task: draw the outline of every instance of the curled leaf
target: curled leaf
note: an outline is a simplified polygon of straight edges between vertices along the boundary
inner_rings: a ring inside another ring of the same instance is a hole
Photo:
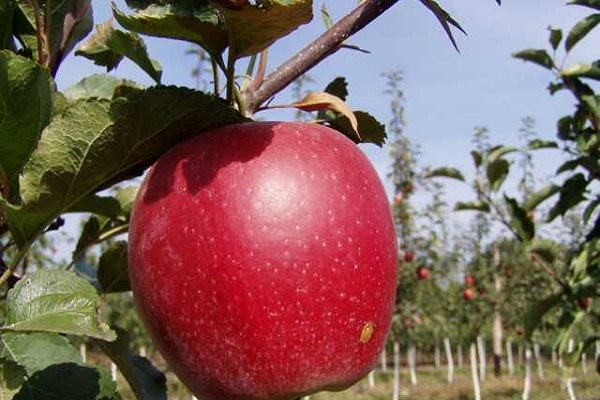
[[[360,138],[358,131],[358,122],[355,115],[345,102],[341,98],[326,92],[310,92],[302,99],[289,105],[289,107],[292,107],[300,109],[304,111],[309,111],[332,110],[341,114],[349,119],[351,127],[359,138]]]

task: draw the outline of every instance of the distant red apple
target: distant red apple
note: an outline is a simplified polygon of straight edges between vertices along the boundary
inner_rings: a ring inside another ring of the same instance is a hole
[[[425,267],[422,266],[417,269],[417,275],[419,280],[427,280],[430,276],[431,273],[429,269]]]
[[[584,310],[587,310],[590,306],[590,304],[591,302],[589,297],[585,297],[583,298],[579,298],[578,301],[579,307]]]
[[[465,278],[465,284],[470,287],[474,286],[475,285],[475,281],[474,277],[470,275],[466,275]]]
[[[297,398],[321,390],[341,390],[371,371],[385,342],[394,308],[397,276],[397,242],[388,198],[374,168],[360,149],[340,133],[317,124],[256,122],[228,126],[201,134],[181,144],[159,159],[147,174],[134,204],[129,233],[129,269],[135,300],[151,336],[172,369],[197,397],[207,400],[281,400]]]
[[[406,251],[404,254],[404,261],[407,262],[412,262],[414,259],[414,253],[410,251]]]
[[[462,295],[463,297],[463,299],[468,301],[473,299],[475,296],[475,295],[474,291],[470,288],[465,288]]]
[[[394,206],[398,206],[402,203],[404,195],[400,192],[394,196],[393,204]]]

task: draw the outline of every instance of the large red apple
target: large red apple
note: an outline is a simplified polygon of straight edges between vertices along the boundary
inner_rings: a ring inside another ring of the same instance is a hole
[[[374,368],[388,331],[393,310],[397,275],[397,251],[394,227],[386,193],[373,167],[354,143],[334,130],[315,124],[258,122],[229,126],[200,135],[180,145],[161,158],[148,173],[135,202],[131,219],[129,256],[131,281],[136,302],[149,332],[173,370],[198,397],[217,400],[290,399],[320,390],[339,390],[349,386]]]

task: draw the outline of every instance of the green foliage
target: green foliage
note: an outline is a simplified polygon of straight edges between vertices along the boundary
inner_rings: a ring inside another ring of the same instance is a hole
[[[95,32],[88,40],[76,50],[75,55],[80,55],[93,60],[95,64],[105,66],[108,72],[115,69],[123,58],[127,57],[139,66],[153,79],[159,84],[163,72],[157,62],[149,58],[145,44],[137,34],[114,29],[111,19],[109,21],[97,26]]]
[[[0,96],[0,186],[4,198],[10,198],[14,200],[18,199],[18,175],[24,166],[42,131],[50,121],[53,109],[52,89],[52,82],[48,71],[39,65],[25,58],[8,51],[0,51]]]
[[[99,306],[99,297],[95,289],[87,282],[72,272],[57,270],[40,270],[19,281],[9,292],[6,301],[6,315],[5,324],[0,330],[6,332],[52,332],[77,335],[82,335],[107,340],[115,340],[115,335],[107,325],[98,320],[97,310]]]

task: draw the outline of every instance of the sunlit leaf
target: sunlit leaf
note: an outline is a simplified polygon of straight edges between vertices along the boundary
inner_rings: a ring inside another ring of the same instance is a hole
[[[548,199],[553,196],[560,191],[560,186],[555,185],[551,184],[536,191],[530,194],[523,204],[523,209],[526,211],[530,211],[534,210],[537,206]]]
[[[6,316],[5,325],[0,328],[2,331],[23,332],[51,332],[89,336],[107,340],[115,340],[115,334],[105,324],[98,320],[99,297],[95,289],[86,281],[72,272],[61,270],[39,270],[23,278],[9,291],[6,302]]]
[[[554,63],[552,59],[549,54],[545,50],[541,49],[528,49],[521,51],[512,54],[513,57],[526,61],[534,63],[548,69],[552,69],[554,67]]]
[[[11,197],[15,199],[18,195],[18,175],[26,162],[42,131],[50,121],[53,109],[52,98],[52,88],[53,84],[48,71],[36,63],[32,61],[8,51],[0,51],[0,83],[0,116],[0,188],[5,195],[10,191]]]
[[[509,222],[511,227],[518,236],[521,241],[530,241],[535,235],[535,227],[533,221],[529,217],[527,211],[520,206],[515,199],[509,197],[504,194],[504,198],[510,218]]]
[[[428,171],[425,176],[428,178],[441,177],[450,178],[455,179],[461,181],[465,181],[464,177],[461,171],[455,168],[445,167],[441,167],[443,168],[438,168]]]
[[[600,23],[600,14],[593,14],[586,17],[582,20],[577,23],[571,30],[567,36],[565,43],[565,48],[568,52],[592,30]]]
[[[490,208],[489,204],[479,201],[474,201],[470,202],[457,202],[455,205],[454,210],[457,211],[469,211],[490,212]]]
[[[83,56],[94,61],[95,64],[103,66],[109,71],[116,67],[125,56],[136,64],[158,83],[160,83],[162,72],[160,65],[155,61],[150,59],[146,46],[142,39],[135,33],[118,30],[113,27],[112,20],[108,20],[103,24],[96,26],[96,30],[92,36],[76,50],[75,55]]]

